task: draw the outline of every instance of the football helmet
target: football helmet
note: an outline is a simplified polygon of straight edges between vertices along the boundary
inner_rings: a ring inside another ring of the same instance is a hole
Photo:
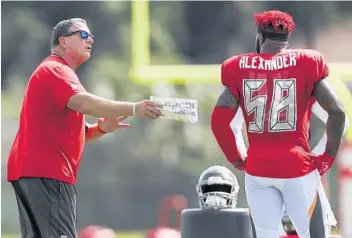
[[[236,177],[228,168],[219,165],[215,165],[210,167],[203,171],[199,178],[198,183],[196,187],[200,208],[204,209],[208,208],[217,209],[231,208],[235,208],[237,204],[238,194],[240,188]]]

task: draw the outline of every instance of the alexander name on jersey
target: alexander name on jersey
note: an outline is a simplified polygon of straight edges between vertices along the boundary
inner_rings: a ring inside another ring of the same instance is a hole
[[[256,56],[242,56],[238,62],[239,62],[239,68],[242,69],[248,69],[269,70],[278,70],[283,68],[287,68],[292,66],[296,66],[297,61],[296,60],[296,54],[294,53],[291,53],[287,54],[279,55],[275,56],[269,60],[263,59],[260,55]]]

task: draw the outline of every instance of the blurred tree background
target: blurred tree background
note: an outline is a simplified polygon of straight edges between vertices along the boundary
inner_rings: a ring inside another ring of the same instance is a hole
[[[79,228],[88,224],[102,224],[118,230],[139,230],[148,229],[157,225],[157,210],[160,202],[165,195],[179,193],[187,197],[190,208],[197,206],[195,186],[200,172],[211,164],[222,164],[227,165],[211,133],[209,125],[211,110],[221,89],[221,85],[184,85],[180,86],[168,85],[143,86],[133,84],[128,77],[131,59],[130,53],[131,31],[131,3],[127,1],[107,1],[17,2],[1,1],[1,25],[2,29],[1,42],[2,141],[2,232],[18,232],[18,219],[15,199],[9,185],[6,181],[6,165],[8,153],[16,131],[23,94],[30,75],[34,69],[50,52],[50,38],[53,27],[61,20],[73,17],[81,17],[87,21],[92,32],[96,35],[91,59],[77,70],[81,80],[89,92],[108,98],[118,100],[137,101],[149,98],[150,95],[196,98],[200,101],[200,123],[193,125],[163,120],[155,121],[128,119],[133,127],[107,136],[96,142],[86,145],[83,161],[79,176],[78,189],[78,224]],[[242,2],[234,1],[220,2],[216,1],[210,2],[186,1],[164,2],[152,1],[150,5],[151,15],[151,42],[152,62],[156,64],[220,64],[224,59],[233,55],[254,50],[254,41],[253,12],[276,9],[286,11],[293,15],[297,23],[297,31],[292,38],[292,45],[305,47],[334,46],[319,49],[332,61],[351,61],[351,48],[335,48],[342,42],[324,42],[320,40],[327,37],[338,27],[341,41],[351,41],[346,36],[352,27],[352,2]],[[242,185],[239,206],[243,207],[247,206]],[[243,174],[236,172],[241,184],[243,184]],[[92,123],[95,118],[87,118]],[[332,200],[336,209],[336,199]]]

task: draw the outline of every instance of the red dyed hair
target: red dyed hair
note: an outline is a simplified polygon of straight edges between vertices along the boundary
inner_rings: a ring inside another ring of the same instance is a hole
[[[287,13],[276,10],[271,10],[273,11],[267,11],[260,13],[258,13],[254,14],[255,23],[256,27],[263,29],[267,28],[270,24],[272,27],[275,31],[286,31],[290,34],[291,32],[295,30],[295,24],[292,16]]]

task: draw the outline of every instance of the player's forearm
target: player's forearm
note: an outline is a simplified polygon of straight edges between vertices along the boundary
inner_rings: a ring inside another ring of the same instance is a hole
[[[327,140],[327,136],[326,131],[325,131],[322,137],[318,143],[312,150],[311,152],[314,154],[318,155],[323,153],[325,149]],[[349,127],[349,121],[347,115],[345,118],[345,122],[343,132],[343,136],[346,133]],[[323,119],[319,117],[319,115],[315,114],[323,121],[324,124],[326,124],[328,116],[327,117],[325,121],[322,120]],[[324,112],[327,114],[325,111]]]
[[[342,109],[332,112],[328,112],[329,116],[327,122],[326,128],[327,140],[325,152],[330,155],[335,157],[337,155],[342,139],[344,133],[345,121],[345,113]]]
[[[133,116],[133,107],[134,103],[115,101],[107,99],[88,93],[78,93],[70,98],[68,103],[68,107],[74,110],[84,114],[96,117],[116,118],[122,116]]]
[[[86,134],[85,143],[90,142],[99,138],[103,136],[105,134],[100,131],[99,132],[98,125],[97,123],[92,125],[88,125],[87,124],[88,128],[86,132]]]
[[[216,106],[213,111],[211,119],[211,128],[214,135],[217,141],[219,146],[223,152],[225,156],[230,163],[233,163],[238,160],[241,159],[241,155],[239,151],[237,146],[235,137],[233,132],[230,126],[230,123],[235,115],[235,113],[232,109],[228,108],[220,107]]]
[[[329,84],[327,79],[322,79],[314,86],[313,94],[320,105],[327,113],[328,117],[326,126],[327,142],[325,150],[326,153],[334,157],[337,155],[341,142],[343,135],[344,128],[345,124],[345,114],[343,105],[341,101],[338,96]]]

